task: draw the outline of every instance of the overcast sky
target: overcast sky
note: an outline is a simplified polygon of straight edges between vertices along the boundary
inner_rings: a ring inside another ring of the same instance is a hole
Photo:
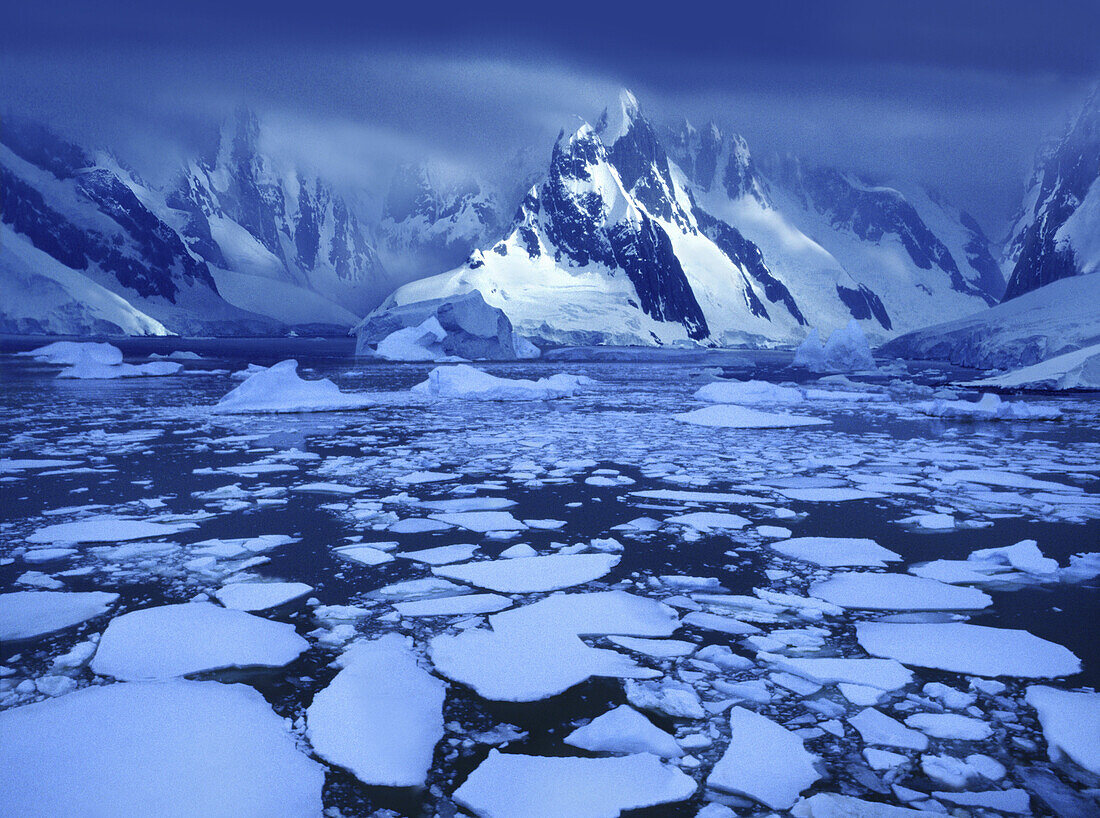
[[[634,90],[648,115],[663,122],[685,115],[697,125],[710,120],[746,136],[753,152],[788,151],[872,175],[880,181],[915,178],[974,212],[994,238],[1000,238],[1040,141],[1056,133],[1100,73],[1100,3],[1095,0],[921,0],[690,4],[530,3],[449,4],[442,8],[407,1],[382,10],[363,0],[260,1],[207,0],[183,3],[0,0],[0,110],[35,117],[90,146],[108,146],[155,182],[209,142],[217,122],[240,103],[251,105],[268,124],[271,149],[312,166],[344,185],[378,189],[394,162],[428,155],[459,169],[492,172],[524,145],[545,153],[559,128],[596,115],[623,84]]]

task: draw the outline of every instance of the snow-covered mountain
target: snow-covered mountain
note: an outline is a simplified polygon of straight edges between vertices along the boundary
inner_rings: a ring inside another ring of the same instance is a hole
[[[563,343],[608,343],[643,344],[706,341],[723,344],[780,342],[799,337],[805,321],[783,284],[772,276],[756,248],[733,229],[697,208],[685,186],[682,172],[669,160],[649,123],[640,115],[635,99],[627,91],[594,127],[586,123],[558,137],[545,181],[529,190],[506,237],[452,271],[408,284],[396,291],[381,309],[478,290],[487,302],[504,310],[521,333]]]
[[[695,199],[711,213],[735,227],[761,249],[771,269],[787,284],[797,301],[810,306],[811,323],[835,324],[849,313],[864,322],[867,333],[879,337],[925,325],[948,316],[963,316],[997,302],[1004,284],[988,240],[971,216],[914,185],[878,186],[837,169],[808,166],[796,158],[772,156],[758,164],[740,135],[725,136],[712,124],[698,132],[685,122],[670,138],[678,163],[687,170]]]
[[[299,167],[277,162],[261,150],[260,122],[250,110],[241,109],[223,125],[217,150],[209,158],[191,161],[175,187],[164,197],[165,218],[173,222],[193,252],[207,262],[220,290],[229,302],[290,324],[317,323],[350,326],[366,313],[395,285],[372,247],[355,209],[325,181]]]
[[[1059,141],[1041,151],[1025,197],[1006,244],[1003,265],[1010,276],[1004,299],[1011,299],[1063,278],[1100,271],[1100,84],[1094,89]]]
[[[855,316],[874,339],[943,319],[968,314],[996,302],[1004,282],[984,236],[973,219],[918,190],[906,195],[893,188],[874,187],[838,171],[806,169],[796,162],[776,163],[771,179],[757,169],[742,138],[726,138],[713,126],[698,132],[687,126],[661,139],[628,90],[596,122],[559,137],[545,182],[529,191],[506,238],[453,270],[401,287],[380,309],[479,289],[488,302],[505,310],[522,333],[564,342],[665,343],[688,340],[722,345],[738,343],[790,343],[803,337],[811,325],[829,333]]]
[[[0,190],[3,228],[0,237],[0,325],[5,331],[58,333],[221,334],[272,332],[273,322],[230,305],[221,297],[208,265],[190,252],[178,233],[147,204],[154,194],[107,156],[92,156],[37,125],[8,118],[0,134]]]
[[[461,263],[477,248],[490,245],[501,237],[508,220],[503,217],[500,196],[483,182],[468,178],[441,181],[447,174],[424,163],[402,165],[395,171],[382,206],[381,217],[374,229],[378,251],[385,267],[396,280],[405,281],[452,268]]]

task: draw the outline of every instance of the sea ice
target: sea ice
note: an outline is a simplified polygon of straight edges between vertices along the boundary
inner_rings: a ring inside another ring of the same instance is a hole
[[[886,659],[834,658],[791,658],[773,654],[760,653],[757,657],[762,661],[766,661],[778,668],[810,680],[821,685],[843,683],[863,685],[885,691],[899,690],[912,682],[913,674],[897,661]]]
[[[1037,711],[1051,759],[1057,761],[1067,758],[1095,775],[1100,775],[1100,694],[1092,692],[1072,692],[1039,685],[1027,687],[1026,702]]]
[[[531,593],[558,590],[592,581],[608,574],[621,559],[617,554],[552,554],[543,556],[481,561],[457,565],[432,567],[433,574],[502,593]]]
[[[512,606],[513,602],[510,598],[496,594],[488,593],[484,594],[473,594],[394,603],[394,608],[400,615],[408,617],[448,616],[494,613]]]
[[[733,404],[716,404],[687,412],[674,414],[673,418],[679,421],[695,425],[714,427],[751,429],[756,428],[777,428],[827,425],[830,421],[815,417],[767,412]]]
[[[692,777],[646,753],[606,758],[548,757],[502,753],[494,748],[453,795],[457,803],[481,818],[616,818],[621,812],[687,800],[698,787]]]
[[[718,381],[705,385],[695,392],[693,398],[712,403],[741,404],[790,404],[801,403],[804,399],[802,392],[795,387],[786,387],[766,381],[749,380],[751,381]]]
[[[813,765],[817,757],[806,751],[801,738],[770,719],[740,707],[730,709],[731,734],[728,747],[709,775],[707,783],[711,788],[746,796],[772,809],[781,810],[792,808],[801,793],[821,777]]]
[[[493,531],[514,531],[523,530],[528,527],[509,512],[492,510],[443,513],[432,515],[434,519],[447,524],[460,527],[478,533],[485,533]]]
[[[375,566],[393,561],[394,556],[379,549],[368,545],[340,546],[333,551],[340,557],[367,566]]]
[[[227,608],[245,611],[262,611],[280,606],[301,598],[313,590],[312,586],[299,582],[243,582],[227,584],[216,591],[215,596],[221,604]]]
[[[123,354],[119,348],[109,343],[59,341],[33,350],[17,353],[17,355],[31,357],[38,361],[58,365],[73,365],[82,360],[109,366],[123,363]]]
[[[119,594],[104,592],[18,591],[0,594],[0,642],[30,639],[49,634],[76,625],[105,613],[119,598]]]
[[[308,735],[315,751],[327,761],[347,769],[363,782],[372,785],[405,787],[423,785],[432,762],[434,747],[443,736],[442,708],[447,686],[419,666],[400,635],[388,634],[376,640],[356,643],[338,659],[342,669],[324,690],[317,693],[307,711]]]
[[[844,372],[873,370],[877,368],[865,335],[855,319],[851,319],[845,327],[834,330],[823,346],[818,331],[813,329],[795,351],[793,365],[804,367],[815,372]]]
[[[916,403],[913,407],[915,411],[928,416],[948,419],[982,421],[1049,420],[1058,420],[1062,418],[1062,412],[1055,407],[1028,403],[1022,401],[1008,402],[993,394],[984,394],[977,402],[958,400],[938,400]]]
[[[788,557],[826,567],[885,567],[886,562],[893,562],[902,560],[900,555],[879,545],[872,539],[821,537],[801,537],[768,543],[770,548]]]
[[[872,655],[892,658],[905,664],[954,672],[992,677],[1009,676],[1028,678],[1048,678],[1075,674],[1081,671],[1081,662],[1069,649],[1021,630],[994,628],[963,623],[905,624],[866,622],[856,624],[857,638],[860,645]]]
[[[500,378],[465,364],[455,366],[437,367],[430,372],[427,380],[414,386],[411,390],[417,394],[435,398],[497,401],[544,400],[571,397],[594,383],[591,379],[583,376],[561,373],[533,381],[529,380]]]
[[[929,747],[929,737],[921,732],[906,727],[899,722],[876,709],[868,707],[847,720],[858,731],[865,744],[886,746],[923,751]]]
[[[918,713],[905,718],[905,724],[935,738],[961,740],[984,740],[992,735],[993,731],[989,725],[980,720],[952,713]]]
[[[110,516],[97,516],[73,522],[53,525],[39,529],[27,537],[27,541],[33,543],[58,543],[115,542],[162,537],[169,537],[181,532],[195,528],[195,524],[186,522],[165,524],[126,519]]]
[[[321,816],[324,768],[299,751],[284,725],[258,692],[244,685],[175,680],[157,683],[125,683],[89,687],[61,697],[0,712],[0,790],[3,794],[3,812],[24,816],[86,816],[92,818],[145,815],[186,818],[197,815],[226,818],[300,818]]]
[[[267,369],[255,372],[221,399],[213,408],[213,412],[231,414],[318,412],[363,409],[375,403],[370,396],[344,393],[329,379],[305,381],[297,373],[298,362],[290,359],[278,363]]]
[[[1054,390],[1100,390],[1100,344],[1094,344],[1087,347],[1053,357],[1035,364],[999,375],[967,383],[962,385],[984,388]]]
[[[992,604],[992,597],[977,589],[941,583],[935,580],[907,574],[863,572],[837,574],[830,579],[810,584],[809,594],[848,609],[883,610],[980,610]]]
[[[224,609],[206,602],[194,602],[132,611],[112,619],[103,634],[90,668],[97,674],[127,681],[163,679],[205,671],[243,667],[281,667],[291,662],[308,648],[308,643],[296,633],[293,625],[267,620],[241,611]]]
[[[874,802],[840,794],[822,792],[800,801],[792,808],[790,813],[793,818],[927,818],[929,812],[900,807],[880,802]]]
[[[838,488],[826,487],[824,488],[793,488],[779,489],[780,493],[789,499],[805,502],[822,502],[829,503],[881,498],[885,495],[876,492],[852,488]]]
[[[673,736],[657,727],[646,717],[626,704],[622,705],[597,717],[586,725],[575,730],[563,740],[566,744],[593,752],[606,752],[619,754],[648,753],[664,758],[680,758],[685,753]]]
[[[478,545],[468,544],[455,544],[411,551],[401,552],[394,555],[398,558],[433,565],[446,565],[469,560],[478,549]]]

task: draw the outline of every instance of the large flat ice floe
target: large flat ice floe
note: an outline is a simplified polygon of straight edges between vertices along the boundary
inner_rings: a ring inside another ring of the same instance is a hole
[[[338,661],[343,668],[325,689],[316,694],[307,713],[310,740],[318,755],[330,762],[347,769],[364,783],[385,786],[415,786],[424,784],[433,758],[434,747],[443,736],[443,707],[446,685],[419,666],[399,634],[387,634],[379,639],[353,645]]]
[[[1100,775],[1100,694],[1093,692],[1072,692],[1039,685],[1027,688],[1026,700],[1037,712],[1048,746],[1049,756],[1055,761],[1069,760],[1096,775]]]
[[[979,610],[992,605],[991,596],[974,588],[956,586],[917,576],[893,573],[854,572],[837,575],[829,579],[811,584],[809,594],[847,609],[929,611],[942,610]]]
[[[181,532],[195,528],[195,524],[186,522],[176,523],[158,523],[107,516],[99,516],[73,522],[47,526],[37,530],[26,538],[29,543],[105,543],[165,537],[169,537]]]
[[[827,425],[830,421],[815,417],[767,412],[735,404],[723,404],[708,406],[687,412],[674,414],[673,418],[684,423],[712,427],[753,429],[762,428],[779,428]]]
[[[682,801],[694,795],[697,785],[691,777],[650,754],[639,754],[610,758],[546,757],[503,753],[493,749],[487,757],[470,775],[454,795],[456,802],[482,818],[615,818],[625,811]]]
[[[118,600],[119,594],[104,592],[69,592],[48,590],[44,591],[22,591],[0,594],[0,642],[30,639],[49,634],[81,623],[106,613],[111,605]]]
[[[885,567],[886,563],[901,561],[901,556],[896,553],[877,544],[874,540],[862,538],[811,537],[799,537],[769,543],[768,546],[779,553],[791,558],[825,567]]]
[[[467,365],[436,367],[430,372],[427,380],[412,387],[413,393],[432,398],[495,401],[546,400],[571,397],[595,382],[584,376],[561,373],[535,380],[501,378]]]
[[[891,658],[908,665],[990,677],[1050,678],[1075,674],[1081,671],[1081,661],[1067,648],[1022,630],[995,628],[962,623],[908,624],[865,622],[856,625],[858,643],[872,655]]]
[[[146,815],[186,818],[200,815],[215,818],[302,818],[322,816],[323,767],[299,751],[284,725],[258,692],[243,685],[179,680],[160,683],[124,683],[86,688],[64,696],[0,712],[0,790],[5,814],[27,816],[84,816],[91,818]]]
[[[39,362],[65,366],[71,366],[80,361],[86,361],[107,366],[119,364],[123,362],[123,354],[119,348],[109,343],[58,341],[33,350],[16,353],[20,356],[30,357]]]
[[[1070,390],[1100,390],[1100,344],[1094,344],[1084,348],[1053,357],[1041,362],[996,376],[966,383],[962,385],[982,388],[1023,389],[1057,391]]]
[[[605,752],[619,754],[648,753],[664,758],[680,758],[685,753],[673,736],[657,727],[645,716],[627,705],[620,705],[570,733],[564,740],[566,744],[593,752]]]
[[[697,390],[693,395],[695,399],[713,403],[736,404],[795,404],[803,402],[805,398],[801,390],[795,387],[783,386],[767,381],[749,380],[751,381],[717,381],[706,385]]]
[[[868,801],[854,797],[833,793],[818,793],[800,801],[791,809],[790,814],[796,818],[927,818],[929,811],[921,811],[879,802]]]
[[[731,735],[726,751],[713,768],[707,780],[708,787],[745,796],[776,810],[788,809],[795,804],[800,794],[821,777],[813,765],[817,757],[806,751],[801,738],[770,719],[741,707],[733,707],[730,712]]]
[[[95,673],[126,681],[139,681],[171,678],[204,671],[249,667],[281,667],[291,662],[309,647],[307,641],[297,634],[293,625],[268,620],[240,611],[224,609],[209,603],[195,602],[132,611],[112,619],[103,634],[90,667]]]
[[[578,637],[613,635],[647,637],[669,637],[680,624],[673,610],[666,605],[619,591],[587,594],[557,594],[529,605],[490,616],[491,630],[470,629],[453,636],[444,634],[431,639],[430,656],[438,671],[454,681],[472,687],[481,697],[496,701],[537,701],[560,693],[594,676],[626,678],[653,678],[661,672],[644,668],[616,651],[589,647]]]
[[[441,577],[471,584],[481,588],[502,593],[531,593],[558,590],[589,582],[604,576],[618,564],[621,556],[610,554],[551,554],[551,555],[482,561],[456,565],[433,567],[432,572]]]
[[[377,399],[368,395],[344,393],[329,379],[304,380],[297,373],[298,361],[290,359],[280,362],[267,369],[260,370],[249,376],[238,386],[223,397],[213,408],[213,412],[229,414],[318,412],[362,409],[377,403]]]
[[[221,587],[215,594],[219,602],[227,608],[245,611],[262,611],[280,606],[301,598],[313,590],[312,586],[299,582],[273,582],[247,582],[231,583]]]

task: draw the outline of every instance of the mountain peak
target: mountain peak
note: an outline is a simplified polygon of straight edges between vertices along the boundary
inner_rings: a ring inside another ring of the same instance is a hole
[[[634,94],[625,87],[620,90],[616,101],[604,109],[598,124],[597,130],[605,144],[609,147],[629,132],[633,123],[640,115],[640,106]]]

